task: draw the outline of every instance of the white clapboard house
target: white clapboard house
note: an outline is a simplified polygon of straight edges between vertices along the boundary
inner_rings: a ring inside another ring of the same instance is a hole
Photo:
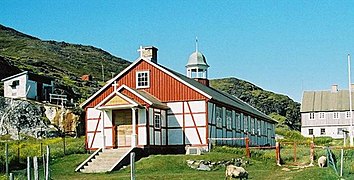
[[[301,134],[307,137],[318,136],[316,137],[324,136],[328,136],[334,138],[344,138],[345,132],[349,130],[351,120],[351,116],[349,102],[349,93],[348,89],[344,90],[339,90],[337,85],[333,85],[330,90],[314,91],[305,91],[303,94],[301,106]],[[352,84],[352,100],[354,97],[353,91],[354,87]]]

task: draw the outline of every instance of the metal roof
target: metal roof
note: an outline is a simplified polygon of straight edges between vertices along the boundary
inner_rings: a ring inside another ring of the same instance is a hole
[[[209,65],[207,64],[205,56],[201,53],[199,52],[195,52],[190,55],[187,65],[186,66],[186,67],[195,66],[202,66],[209,67]]]
[[[301,112],[319,112],[324,111],[322,112],[329,111],[349,111],[349,91],[347,90],[340,90],[336,92],[326,91],[304,91],[301,106]],[[354,100],[354,94],[352,91],[352,100]]]
[[[226,93],[222,92],[211,87],[206,86],[193,79],[186,77],[186,76],[174,71],[169,69],[165,67],[162,67],[177,76],[184,81],[189,84],[190,84],[195,87],[204,92],[212,97],[212,99],[225,104],[229,105],[247,112],[256,116],[261,117],[269,121],[277,123],[277,121],[271,118],[265,114],[250,105],[236,97]]]

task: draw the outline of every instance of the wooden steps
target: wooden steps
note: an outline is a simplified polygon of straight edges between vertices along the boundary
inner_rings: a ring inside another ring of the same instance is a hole
[[[130,152],[134,149],[132,148],[120,148],[118,149],[105,149],[103,150],[101,149],[97,151],[85,161],[75,170],[76,172],[89,173],[100,173],[109,172],[113,170],[126,156],[129,156]]]

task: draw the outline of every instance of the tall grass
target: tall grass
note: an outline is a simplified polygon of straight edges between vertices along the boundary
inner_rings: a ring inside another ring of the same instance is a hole
[[[2,169],[0,169],[3,173],[5,165],[5,144],[8,144],[9,152],[9,161],[10,169],[19,169],[24,168],[26,162],[26,158],[35,156],[39,157],[45,154],[46,150],[46,146],[50,146],[51,158],[54,159],[67,155],[72,154],[81,154],[86,152],[84,144],[84,137],[77,138],[65,137],[65,155],[64,152],[64,142],[62,138],[41,139],[28,138],[23,140],[11,141],[0,141],[0,152],[4,152],[0,154],[0,162]]]

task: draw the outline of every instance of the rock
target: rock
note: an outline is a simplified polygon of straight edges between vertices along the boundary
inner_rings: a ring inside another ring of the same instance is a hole
[[[211,170],[209,166],[202,163],[201,163],[197,169],[198,170],[206,171],[210,171]]]
[[[80,117],[76,115],[70,110],[60,110],[60,108],[53,105],[47,106],[37,102],[24,100],[12,99],[8,98],[0,97],[0,135],[4,135],[9,134],[14,139],[19,139],[18,134],[22,135],[36,137],[42,137],[47,135],[54,136],[60,135],[57,130],[64,131],[76,131],[78,124],[80,124]]]

